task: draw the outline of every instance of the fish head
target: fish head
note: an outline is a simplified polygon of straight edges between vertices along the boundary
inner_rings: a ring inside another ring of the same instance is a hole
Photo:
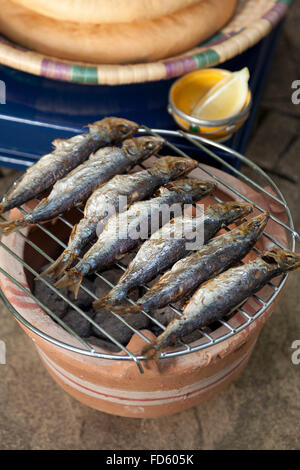
[[[246,222],[241,226],[238,228],[242,229],[246,232],[250,232],[254,234],[258,237],[262,234],[266,226],[269,219],[269,212],[265,212],[253,218]]]
[[[165,173],[172,178],[177,178],[184,175],[188,173],[194,169],[198,166],[198,162],[189,158],[179,157],[165,156],[167,157],[160,157],[153,167],[154,171],[156,170],[161,173]]]
[[[293,252],[288,250],[284,250],[280,248],[275,248],[269,251],[265,251],[261,258],[269,264],[277,264],[281,272],[293,271],[300,268],[300,253]]]
[[[177,180],[167,183],[165,186],[167,189],[172,191],[181,192],[184,194],[185,200],[188,204],[189,203],[196,201],[207,195],[213,193],[216,188],[216,184],[210,181],[195,179],[197,178],[186,178]]]
[[[137,123],[122,118],[108,117],[89,126],[90,132],[100,132],[107,137],[109,141],[114,142],[118,142],[131,137],[136,133],[139,127]]]
[[[129,158],[137,162],[150,156],[156,153],[161,149],[165,142],[162,138],[158,137],[148,136],[144,136],[125,140],[123,144],[122,149],[125,151]]]
[[[234,222],[244,217],[249,214],[253,211],[253,205],[248,203],[235,201],[232,201],[214,205],[209,207],[208,211],[214,215],[221,220],[222,220],[225,225],[229,225]]]

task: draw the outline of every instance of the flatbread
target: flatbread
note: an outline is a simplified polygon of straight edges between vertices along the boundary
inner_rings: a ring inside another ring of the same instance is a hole
[[[14,2],[32,10],[37,13],[59,20],[97,24],[106,23],[118,23],[138,21],[149,20],[170,14],[196,3],[199,0],[13,0]]]
[[[38,14],[9,0],[0,0],[0,30],[3,35],[15,42],[25,47],[53,57],[77,61],[101,64],[113,64],[151,62],[173,56],[194,47],[218,31],[232,17],[238,0],[200,0],[195,4],[170,15],[153,20],[129,23],[105,24],[100,25],[62,21],[55,20]]]

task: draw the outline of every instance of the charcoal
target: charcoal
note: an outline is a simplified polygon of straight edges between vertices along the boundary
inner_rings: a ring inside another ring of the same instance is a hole
[[[94,346],[98,346],[111,352],[119,352],[120,350],[120,348],[116,345],[110,341],[106,341],[96,337],[97,336],[90,336],[84,339],[91,345]]]
[[[131,338],[134,333],[131,329],[120,320],[111,313],[104,310],[96,314],[94,321],[123,345],[127,345]],[[149,324],[149,320],[147,316],[142,313],[137,313],[135,314],[131,314],[123,315],[122,317],[126,322],[137,330],[147,328]],[[92,326],[92,330],[94,335],[100,338],[106,339],[107,337],[99,330],[96,327]]]
[[[190,344],[202,338],[203,338],[203,336],[200,331],[201,330],[197,330],[182,338],[183,342]]]
[[[151,324],[149,327],[149,330],[157,337],[161,334],[162,334],[164,330],[157,325],[158,324],[152,323]]]
[[[167,326],[170,322],[172,320],[175,318],[178,318],[178,316],[172,309],[167,307],[168,308],[157,310],[151,313],[151,316],[165,326]],[[155,324],[153,323],[152,323],[153,325]]]
[[[67,303],[58,295],[45,284],[43,280],[34,280],[34,285],[33,292],[36,297],[39,300],[60,318],[63,318],[67,311],[69,307]],[[45,275],[43,278],[52,285],[56,282],[52,279],[50,277]],[[61,294],[68,296],[68,289],[62,289]]]
[[[74,294],[71,292],[69,290],[67,295],[70,300],[79,307],[83,309],[85,309],[91,307],[93,300],[94,300],[92,296],[84,290],[85,289],[80,288],[78,293],[78,297],[75,301]],[[93,282],[88,279],[85,278],[82,283],[82,285],[94,293],[95,291],[95,287]]]
[[[106,295],[111,290],[111,286],[106,283],[105,281],[98,277],[94,280],[94,285],[95,293],[99,299],[100,298]],[[103,276],[110,282],[114,285],[118,282],[123,272],[124,271],[122,271],[118,269],[108,269],[103,272]]]
[[[64,317],[63,320],[72,330],[80,336],[84,338],[90,336],[91,334],[91,326],[92,326],[88,319],[87,319],[81,315],[81,314],[74,310],[69,310]],[[92,309],[91,311],[85,312],[89,317],[93,318],[95,314],[95,313]]]
[[[75,310],[64,300],[47,286],[43,280],[34,280],[34,295],[44,304],[60,318],[74,331],[80,336],[84,338],[95,338],[99,343],[93,343],[112,351],[119,351],[119,348],[108,340],[107,336],[103,334],[86,319]],[[124,345],[128,344],[134,332],[109,311],[94,312],[92,308],[93,297],[86,293],[83,289],[79,289],[78,299],[74,300],[74,295],[67,289],[63,289],[59,292],[85,312],[104,329],[119,341],[120,344]],[[107,294],[112,288],[98,277],[94,276],[95,277],[85,278],[83,282],[84,286],[100,298]],[[127,314],[124,318],[132,327],[138,330],[146,328],[152,323],[147,316],[141,313],[135,314]],[[124,271],[115,268],[106,270],[103,274],[112,284],[116,284]],[[143,289],[137,289],[129,295],[132,299],[136,299],[144,293]],[[43,278],[52,285],[57,281],[44,274]],[[42,267],[40,272],[46,270],[49,264]]]
[[[60,318],[64,317],[70,307],[66,301],[64,300],[49,287],[45,283],[42,279],[37,279],[39,280],[34,280],[34,287],[33,291],[35,296],[52,311]],[[83,309],[89,309],[94,299],[86,292],[82,289],[79,289],[78,297],[75,301],[74,294],[67,289],[61,289],[60,293],[66,297],[77,306]],[[83,285],[93,292],[95,291],[94,283],[88,279],[84,279]],[[44,274],[42,278],[52,285],[57,281]],[[47,269],[50,265],[49,263],[41,268],[40,273]]]

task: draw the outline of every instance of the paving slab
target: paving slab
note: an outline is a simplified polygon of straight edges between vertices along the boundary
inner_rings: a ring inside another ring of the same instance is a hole
[[[293,117],[282,114],[276,111],[271,110],[267,113],[266,113],[263,120],[257,128],[250,141],[247,150],[247,156],[256,163],[271,169],[276,167],[280,159],[287,152],[285,152],[292,140],[299,135],[300,125],[300,118],[299,120]]]

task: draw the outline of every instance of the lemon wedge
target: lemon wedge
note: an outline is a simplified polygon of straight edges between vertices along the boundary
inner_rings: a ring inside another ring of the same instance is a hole
[[[192,116],[200,119],[212,121],[225,119],[239,113],[245,104],[248,92],[248,84],[250,76],[249,69],[246,67],[239,71],[232,73],[221,80],[206,93],[196,104],[192,111]]]

